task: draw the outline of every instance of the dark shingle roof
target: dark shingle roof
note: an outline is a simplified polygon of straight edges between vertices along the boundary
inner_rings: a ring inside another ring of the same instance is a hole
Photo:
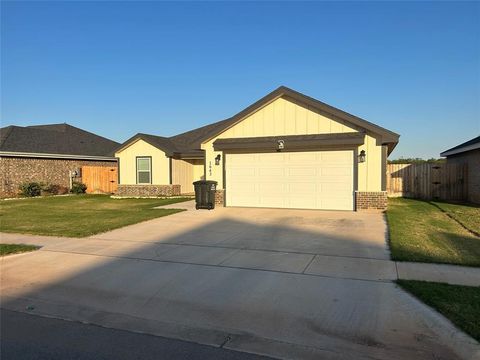
[[[246,108],[232,117],[168,138],[160,137],[144,134],[138,134],[128,140],[122,144],[121,149],[130,143],[134,139],[141,138],[148,142],[147,136],[162,139],[158,147],[163,150],[169,155],[173,153],[183,154],[188,153],[203,153],[200,149],[203,142],[212,138],[239,122],[246,116],[272,101],[280,97],[284,96],[306,104],[332,116],[346,121],[358,128],[368,130],[374,133],[381,135],[383,144],[388,144],[389,154],[398,143],[399,135],[393,132],[336,108],[288,88],[284,86],[281,86]],[[156,146],[152,140],[151,145]]]
[[[474,138],[461,144],[449,149],[445,151],[440,154],[442,156],[446,156],[451,155],[462,152],[472,150],[471,147],[475,145],[480,145],[480,136],[478,136]]]
[[[39,153],[44,154],[76,155],[85,156],[113,156],[113,152],[119,145],[119,143],[67,124],[51,124],[47,125],[41,125],[21,127],[12,125],[0,129],[0,151],[5,152]]]

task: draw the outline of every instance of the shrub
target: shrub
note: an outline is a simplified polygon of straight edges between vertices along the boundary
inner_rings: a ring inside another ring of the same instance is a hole
[[[53,195],[60,195],[68,193],[69,189],[67,187],[60,185],[55,184],[51,184],[47,186],[45,186],[43,190],[47,193]]]
[[[71,193],[76,194],[81,194],[86,192],[87,186],[84,184],[80,182],[73,182],[72,187],[70,190]]]
[[[21,195],[29,197],[33,197],[41,195],[42,188],[41,184],[40,184],[36,182],[28,182],[21,184],[19,187]]]

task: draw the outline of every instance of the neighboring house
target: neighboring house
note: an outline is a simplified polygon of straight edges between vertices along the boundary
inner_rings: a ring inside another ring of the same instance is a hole
[[[8,126],[0,129],[0,197],[13,196],[18,194],[19,185],[25,182],[40,182],[68,187],[70,183],[70,173],[77,171],[76,181],[81,181],[81,166],[92,166],[117,167],[117,160],[113,155],[114,149],[118,147],[119,143],[72,126],[67,124],[52,124],[48,125],[28,126],[24,127],[16,126]]]
[[[467,185],[467,200],[474,203],[480,204],[480,136],[479,136],[452,148],[441,153],[440,156],[447,158],[447,163],[454,164],[467,164],[468,168]]]
[[[118,195],[168,195],[193,192],[192,182],[199,179],[214,180],[218,182],[217,203],[230,206],[350,210],[374,208],[383,210],[386,206],[386,170],[387,156],[397,144],[400,135],[285,87],[280,87],[231,118],[168,138],[140,133],[125,142],[115,153],[119,160],[120,181]]]

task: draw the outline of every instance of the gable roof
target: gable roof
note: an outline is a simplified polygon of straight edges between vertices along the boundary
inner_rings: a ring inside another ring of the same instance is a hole
[[[238,123],[256,111],[277,99],[283,97],[308,105],[320,112],[331,118],[344,121],[356,128],[369,131],[375,134],[380,135],[382,143],[388,146],[388,154],[392,151],[398,142],[399,135],[391,131],[348,113],[284,86],[281,86],[230,118],[173,136],[169,138],[162,138],[170,140],[172,145],[177,148],[178,153],[182,155],[184,151],[190,151],[198,152],[201,148],[201,144],[217,136]],[[135,137],[135,136],[122,144],[122,149],[130,143]],[[147,134],[137,134],[136,136],[144,136]],[[165,148],[160,147],[160,149],[165,150]]]
[[[474,138],[461,144],[447,150],[441,153],[440,156],[445,157],[477,149],[480,149],[480,136],[478,136]]]
[[[55,124],[28,126],[24,127],[12,125],[0,129],[0,152],[3,153],[13,154],[17,153],[30,154],[67,155],[71,157],[77,156],[80,158],[85,156],[90,157],[112,157],[114,149],[118,147],[119,143],[65,123],[63,124]]]

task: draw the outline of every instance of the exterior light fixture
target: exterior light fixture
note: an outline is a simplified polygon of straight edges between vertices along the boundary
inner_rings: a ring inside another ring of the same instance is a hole
[[[215,165],[220,165],[221,157],[221,156],[219,153],[215,158]]]
[[[284,149],[285,147],[285,145],[284,140],[278,140],[277,143],[277,150],[279,151]]]
[[[361,163],[365,162],[366,158],[366,154],[365,150],[361,150],[358,156],[358,162]]]

